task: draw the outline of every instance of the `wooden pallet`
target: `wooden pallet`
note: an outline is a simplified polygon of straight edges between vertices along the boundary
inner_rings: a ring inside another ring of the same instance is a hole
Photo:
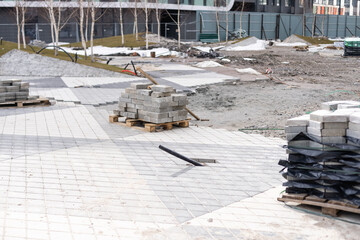
[[[43,98],[37,98],[39,99],[31,100],[27,100],[13,101],[0,103],[0,108],[4,108],[19,107],[19,108],[26,107],[42,106],[46,105],[50,105],[50,103],[49,99]]]
[[[311,196],[306,194],[283,194],[283,196],[279,198],[277,198],[278,201],[287,202],[291,202],[303,204],[313,206],[321,207],[321,210],[323,214],[329,215],[335,217],[337,216],[339,211],[344,211],[353,213],[360,214],[360,210],[358,205],[353,204],[340,201],[330,200],[320,198],[315,196]]]
[[[150,123],[145,121],[141,119],[128,119],[127,118],[125,122],[119,122],[119,117],[122,117],[120,116],[114,115],[110,115],[109,118],[109,122],[112,123],[116,123],[120,125],[131,127],[136,129],[143,130],[149,132],[155,132],[157,128],[161,128],[165,130],[170,130],[175,126],[181,127],[184,128],[189,127],[189,123],[190,119],[165,123],[157,123],[159,124],[154,123]]]

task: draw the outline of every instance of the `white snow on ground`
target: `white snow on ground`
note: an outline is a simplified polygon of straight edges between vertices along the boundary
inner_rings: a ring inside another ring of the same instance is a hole
[[[274,44],[275,46],[286,47],[302,46],[307,46],[307,44],[302,42],[289,43],[279,42],[274,42]]]
[[[170,81],[174,83],[188,87],[211,84],[222,82],[226,80],[234,80],[239,78],[213,72],[205,72],[203,73],[195,73],[187,75],[175,76],[163,77],[164,80]]]
[[[236,68],[236,71],[240,73],[246,73],[256,75],[262,75],[261,73],[251,68],[240,69]]]
[[[70,44],[67,42],[58,42],[58,46],[66,45]],[[53,43],[49,43],[46,45],[50,46],[54,46],[56,44],[52,42]]]
[[[151,57],[151,52],[155,52],[156,57],[163,56],[179,56],[182,54],[176,51],[170,51],[169,49],[165,48],[156,48],[149,50],[141,50],[138,48],[136,48],[132,50],[130,48],[122,47],[110,47],[98,46],[94,46],[93,49],[93,53],[96,55],[105,55],[126,54],[131,54],[135,52],[139,54],[142,57]],[[70,53],[81,55],[85,55],[83,50],[73,50],[72,48],[64,47],[63,48],[64,50]],[[87,55],[91,54],[90,53],[90,48],[88,48],[87,51]]]
[[[222,65],[216,62],[212,61],[202,61],[204,62],[200,62],[194,65],[197,67],[203,68],[212,67],[218,67],[222,66]]]
[[[244,46],[233,46],[235,47],[230,46],[223,49],[223,50],[228,51],[258,51],[265,50],[266,48],[266,41],[262,40],[257,40],[255,43]]]
[[[203,52],[205,52],[209,53],[212,48],[214,51],[218,49],[224,48],[224,46],[212,47],[207,47],[197,46],[199,47],[194,47],[194,48]]]

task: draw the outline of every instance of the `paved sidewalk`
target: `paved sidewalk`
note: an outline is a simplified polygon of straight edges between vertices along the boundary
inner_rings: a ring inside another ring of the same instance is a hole
[[[113,107],[112,100],[117,98],[122,88],[102,88],[101,79],[80,79],[40,78],[26,80],[32,82],[31,91],[60,100],[51,106],[0,109],[0,240],[24,239],[35,240],[48,239],[52,240],[157,239],[358,239],[359,226],[297,211],[278,202],[276,198],[283,189],[281,185],[284,180],[279,172],[278,160],[286,157],[283,140],[235,131],[194,126],[153,133],[148,133],[108,122],[108,116]],[[161,144],[190,158],[213,159],[217,162],[201,167],[195,167],[158,149]],[[130,83],[107,78],[105,85]],[[74,88],[80,83],[101,87],[83,88]]]

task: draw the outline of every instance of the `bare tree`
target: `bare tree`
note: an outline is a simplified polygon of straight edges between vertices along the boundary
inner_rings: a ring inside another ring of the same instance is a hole
[[[157,29],[158,41],[160,44],[160,37],[161,33],[160,32],[161,25],[160,18],[161,11],[159,9],[159,0],[156,0],[156,7],[155,12],[157,23]]]
[[[134,20],[133,33],[135,36],[137,41],[138,39],[138,0],[135,0],[135,3],[134,10],[132,10],[134,16]]]
[[[121,19],[119,19],[121,30],[120,29],[121,33],[121,37],[122,45],[123,47],[125,43],[124,35],[123,24],[123,18],[122,5],[122,1],[120,0],[119,3],[120,4],[119,11],[119,18]]]
[[[67,23],[72,17],[76,10],[72,9],[68,14],[68,15],[64,17],[62,13],[61,2],[61,0],[58,0],[57,5],[58,3],[57,8],[54,4],[54,0],[47,0],[46,2],[48,15],[50,22],[51,26],[51,35],[53,43],[55,47],[55,53],[56,57],[58,54],[58,50],[57,48],[59,44],[59,38],[60,32]]]
[[[95,62],[95,60],[93,52],[93,46],[94,34],[95,22],[101,18],[106,12],[106,10],[103,12],[102,13],[100,16],[96,17],[96,11],[95,4],[95,0],[90,0],[90,8],[91,21],[90,44],[91,58],[91,62]]]
[[[242,5],[240,15],[240,30],[242,33],[242,18],[245,4],[245,0],[243,0],[242,3]]]
[[[178,47],[180,50],[181,44],[181,25],[184,24],[185,21],[184,20],[182,24],[181,22],[180,13],[180,0],[177,0],[177,20],[174,19],[169,11],[167,9],[166,11],[169,16],[173,22],[177,25],[178,41]]]
[[[88,42],[88,30],[89,20],[90,10],[89,5],[92,5],[92,3],[88,3],[93,0],[87,0],[87,6],[85,14],[85,41]]]
[[[84,54],[86,60],[87,59],[86,44],[86,42],[84,36],[84,13],[83,0],[78,0],[79,8],[79,17],[80,29],[80,33],[82,46],[84,50]]]
[[[178,48],[180,51],[181,43],[181,29],[180,25],[181,27],[180,22],[180,0],[177,0],[177,9],[178,7],[177,16],[177,24],[178,40]]]
[[[25,27],[26,18],[25,17],[27,9],[26,5],[25,0],[19,1],[20,0],[16,0],[15,5],[15,12],[17,27],[17,33],[18,49],[20,49],[21,45],[21,38],[23,42],[23,48],[26,49],[25,29]]]
[[[149,45],[148,34],[148,14],[149,16],[148,7],[148,0],[145,0],[145,8],[144,6],[145,12],[145,30],[146,28],[145,37],[146,44],[146,48],[147,50]]]
[[[218,10],[216,10],[216,16],[217,30],[218,40],[220,43],[220,25],[219,14]],[[218,9],[219,3],[218,5],[218,0],[214,0],[214,4],[216,8],[217,9]]]

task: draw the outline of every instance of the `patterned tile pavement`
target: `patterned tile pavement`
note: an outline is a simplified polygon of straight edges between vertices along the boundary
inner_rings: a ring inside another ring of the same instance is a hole
[[[59,78],[53,87],[33,88],[32,91],[42,90],[48,93],[61,94],[69,100],[46,107],[14,108],[0,109],[0,236],[1,240],[24,239],[76,240],[103,239],[296,239],[358,239],[359,226],[332,219],[300,212],[277,202],[276,198],[284,188],[280,186],[283,180],[279,173],[278,160],[285,157],[285,151],[281,146],[286,143],[282,139],[267,138],[260,135],[194,126],[153,133],[149,133],[109,123],[108,116],[114,104],[96,107],[100,101],[108,101],[111,89],[87,88],[81,93],[77,92],[78,88],[59,88]],[[215,159],[217,163],[210,163],[202,167],[194,167],[160,150],[158,145],[163,145],[190,158]]]

